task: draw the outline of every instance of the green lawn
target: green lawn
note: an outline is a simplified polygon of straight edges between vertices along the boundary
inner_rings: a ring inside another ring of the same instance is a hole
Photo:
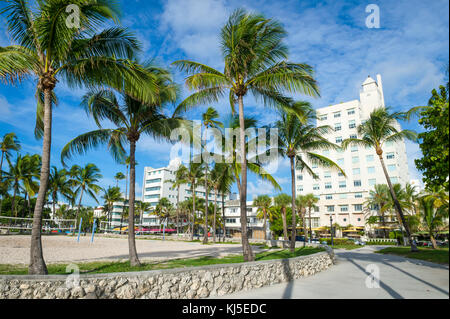
[[[381,250],[377,251],[377,253],[388,254],[392,254],[410,258],[418,259],[442,264],[449,264],[449,248],[439,248],[435,250],[430,248],[419,247],[419,252],[411,252],[409,247],[388,247],[390,248],[385,248]]]
[[[362,246],[354,244],[336,244],[332,246],[333,249],[342,249],[351,250],[363,247],[365,246]],[[331,247],[331,245],[329,246]]]
[[[231,255],[229,256],[220,258],[208,257],[204,257],[184,259],[178,259],[167,261],[144,263],[139,267],[131,267],[128,262],[99,262],[83,263],[77,264],[80,269],[80,273],[90,273],[94,274],[99,273],[129,272],[154,270],[161,269],[180,268],[218,264],[239,263],[243,262],[243,255]],[[322,248],[305,247],[296,249],[293,255],[289,250],[267,251],[256,254],[255,259],[258,261],[262,260],[281,259],[309,255],[326,250]],[[22,265],[0,265],[0,275],[24,275],[28,273],[27,267]],[[66,268],[67,264],[51,264],[47,265],[49,274],[66,274]]]

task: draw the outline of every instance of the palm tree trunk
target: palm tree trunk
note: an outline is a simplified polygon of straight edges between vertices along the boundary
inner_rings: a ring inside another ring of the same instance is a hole
[[[2,183],[2,166],[4,157],[4,153],[2,150],[1,154],[0,167],[0,183]],[[0,216],[2,211],[3,198],[3,194],[0,194]]]
[[[393,189],[393,187],[389,176],[386,168],[382,154],[382,152],[377,152],[387,181],[389,188],[390,192],[394,202],[394,205],[400,217],[402,223],[404,227],[411,247],[411,251],[413,252],[417,252],[418,250],[413,240],[412,240],[410,231],[408,226],[405,220],[403,212],[400,204]]]
[[[208,242],[208,199],[209,195],[208,188],[208,165],[205,161],[205,214],[204,233],[203,244],[209,243]]]
[[[268,241],[267,240],[267,212],[265,207],[263,207],[264,222],[263,223],[264,236],[264,240]]]
[[[51,140],[52,122],[52,103],[51,99],[52,89],[44,89],[44,130],[43,139],[42,162],[40,174],[40,182],[39,189],[33,216],[33,222],[31,238],[29,274],[32,275],[44,275],[49,274],[43,257],[41,236],[42,220],[42,215],[45,197],[47,191],[50,168]]]
[[[247,208],[246,204],[247,194],[247,167],[246,152],[245,129],[244,110],[243,97],[241,94],[238,98],[239,108],[240,137],[241,175],[241,184],[239,188],[240,196],[240,213],[241,233],[241,237],[243,252],[244,261],[254,261],[254,256],[251,247],[249,243],[247,231]]]
[[[213,242],[216,243],[216,222],[217,204],[217,189],[215,189],[214,194],[215,194],[214,203],[214,210],[213,227]]]
[[[223,242],[225,242],[226,236],[226,224],[225,217],[224,200],[224,193],[222,190],[222,211],[223,227]]]
[[[308,240],[308,233],[306,227],[306,209],[304,208],[301,209],[302,221],[304,237],[304,244],[303,246],[305,247]]]
[[[11,215],[15,214],[14,215],[14,217],[17,217],[16,211],[15,207],[16,208],[15,202],[16,196],[16,190],[17,192],[16,184],[13,189],[14,189],[13,192],[13,196],[11,200]]]
[[[180,193],[180,187],[178,184],[177,200],[177,214],[176,218],[177,230],[177,239],[179,236],[179,209]]]
[[[309,240],[313,239],[312,238],[312,229],[311,214],[311,207],[309,207]]]
[[[283,231],[284,241],[288,241],[287,227],[286,214],[286,207],[282,207],[282,217],[283,227]]]
[[[140,266],[140,262],[138,258],[136,247],[135,238],[134,220],[135,202],[135,155],[136,143],[134,140],[130,142],[130,176],[129,199],[129,205],[128,228],[128,238],[129,248],[130,266]]]
[[[195,183],[192,183],[193,204],[192,217],[192,229],[191,236],[191,240],[192,242],[194,238],[195,216],[195,211],[196,207],[195,202]]]
[[[294,161],[294,157],[290,157],[291,175],[291,181],[292,201],[292,232],[291,236],[290,249],[291,253],[295,253],[296,232],[296,228],[297,224],[296,219],[295,196],[295,171],[294,167],[295,165]]]
[[[80,214],[81,207],[82,197],[84,194],[84,189],[82,186],[81,190],[79,202],[77,208],[76,218],[75,218],[77,223],[78,222],[78,218]]]
[[[433,249],[437,249],[438,248],[437,245],[436,241],[434,237],[430,231],[430,241],[431,239]]]

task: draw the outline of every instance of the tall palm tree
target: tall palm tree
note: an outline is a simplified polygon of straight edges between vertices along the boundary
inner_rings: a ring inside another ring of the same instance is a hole
[[[70,178],[69,174],[66,169],[62,169],[58,170],[58,167],[52,166],[49,178],[49,182],[48,191],[52,198],[53,213],[56,213],[56,204],[58,201],[58,195],[60,195],[67,200],[71,201],[74,196],[72,189],[73,182]]]
[[[394,203],[395,208],[404,227],[411,247],[411,251],[414,252],[418,251],[415,243],[412,239],[410,230],[406,222],[403,210],[397,198],[383,158],[383,147],[384,143],[401,141],[406,139],[417,142],[417,133],[410,130],[403,130],[399,129],[397,120],[404,120],[409,119],[410,114],[407,112],[393,112],[388,108],[381,107],[374,110],[366,121],[358,126],[357,131],[361,138],[351,138],[347,139],[342,142],[342,147],[346,148],[350,145],[359,145],[373,148],[378,156]]]
[[[267,195],[260,195],[253,200],[253,204],[258,210],[258,214],[262,213],[263,221],[264,239],[267,240],[267,212],[272,205],[272,199]]]
[[[84,153],[103,144],[108,146],[109,151],[117,162],[124,161],[126,154],[123,144],[129,143],[130,171],[129,204],[129,226],[128,237],[130,261],[131,265],[136,266],[140,265],[136,249],[134,225],[136,163],[135,159],[136,145],[142,134],[147,134],[158,140],[169,140],[172,129],[180,126],[181,120],[175,117],[168,118],[163,112],[165,106],[176,99],[177,87],[172,81],[170,73],[162,68],[147,64],[146,68],[148,73],[154,74],[157,79],[158,93],[158,100],[153,103],[144,103],[133,98],[125,91],[120,93],[124,103],[120,104],[119,100],[111,90],[100,89],[92,90],[84,96],[82,104],[88,115],[93,117],[99,129],[80,135],[68,143],[63,149],[61,155],[61,160],[71,157],[73,153]],[[114,128],[110,129],[103,128],[101,123],[104,119],[113,124]]]
[[[307,236],[311,239],[312,237],[311,212],[314,207],[316,207],[315,205],[319,200],[320,199],[313,194],[311,193],[305,195],[306,199],[306,207],[308,208],[309,224],[309,236]],[[306,227],[306,225],[303,226]]]
[[[78,204],[76,218],[77,222],[80,212],[82,200],[85,193],[87,194],[98,203],[97,196],[101,189],[101,187],[97,184],[103,176],[100,174],[100,170],[94,163],[90,163],[85,165],[85,167],[81,167],[77,165],[72,166],[70,173],[73,179],[74,193],[74,197],[78,197]]]
[[[165,233],[165,227],[168,223],[170,217],[172,217],[174,210],[174,208],[172,204],[169,199],[168,199],[164,197],[159,200],[157,205],[155,208],[154,213],[159,217],[160,221],[164,228],[163,229],[163,233]]]
[[[120,187],[119,186],[118,184],[120,180],[124,180],[126,177],[122,172],[118,172],[118,174],[117,172],[114,178],[116,181],[116,187]]]
[[[217,190],[221,195],[221,203],[222,221],[223,243],[226,238],[226,230],[225,207],[225,194],[230,194],[232,186],[236,180],[235,176],[233,173],[233,166],[228,163],[215,163],[215,170],[218,176],[216,180],[216,187],[218,184]]]
[[[208,241],[208,210],[209,206],[208,202],[209,192],[208,167],[209,156],[205,158],[205,154],[202,158],[204,162],[204,166],[205,172],[204,176],[205,198],[205,217],[204,234],[203,242],[205,245]],[[202,119],[203,125],[206,131],[210,128],[214,128],[223,127],[223,124],[217,120],[219,118],[219,114],[215,108],[209,107],[206,112],[202,114]],[[204,154],[208,152],[205,144],[202,138],[202,153]]]
[[[291,111],[287,112],[280,112],[280,119],[274,124],[278,131],[278,154],[283,157],[288,157],[290,161],[292,202],[291,205],[293,212],[295,212],[295,196],[296,192],[295,177],[295,169],[305,170],[310,174],[315,177],[317,176],[307,163],[313,163],[319,166],[334,168],[345,174],[343,170],[332,160],[315,152],[320,150],[337,149],[340,147],[328,141],[324,136],[330,128],[327,126],[322,126],[316,127],[313,122],[316,118],[316,113],[312,109],[309,103],[300,101],[292,105]],[[295,247],[296,227],[293,227],[293,232],[290,245],[291,252],[294,252]],[[295,223],[296,214],[292,214],[292,223]]]
[[[123,201],[122,195],[119,187],[113,187],[109,186],[107,190],[103,190],[104,193],[101,198],[103,199],[105,204],[104,203],[105,210],[108,216],[108,227],[111,228],[111,221],[112,217],[113,203],[116,202]]]
[[[136,209],[139,214],[139,223],[142,227],[143,219],[143,215],[144,213],[149,211],[151,207],[150,203],[145,202],[141,201],[136,201],[135,204]]]
[[[137,97],[152,101],[154,97],[148,89],[154,82],[151,76],[138,64],[133,61],[136,51],[141,48],[134,35],[120,27],[113,27],[103,30],[98,30],[103,23],[118,22],[119,8],[117,2],[100,0],[53,0],[28,2],[24,0],[11,0],[0,12],[6,15],[6,24],[12,40],[16,44],[6,47],[0,47],[0,81],[14,84],[28,77],[34,77],[37,85],[36,91],[37,109],[36,127],[35,132],[36,136],[43,139],[42,162],[39,192],[35,207],[30,252],[29,274],[48,274],[42,252],[41,234],[42,214],[47,189],[50,166],[52,118],[52,105],[57,102],[54,90],[59,81],[64,81],[69,85],[75,87],[101,85],[122,89],[126,87]],[[80,18],[78,27],[72,27],[66,23],[68,16],[66,9],[69,5],[77,6]]]
[[[6,133],[0,141],[0,149],[1,153],[0,164],[0,188],[2,187],[6,189],[6,185],[2,185],[3,182],[2,177],[3,173],[2,171],[3,163],[4,159],[8,160],[12,156],[11,152],[14,151],[18,152],[21,148],[20,142],[18,140],[15,133]],[[1,198],[0,199],[0,216],[1,214],[3,198],[3,195],[4,194],[0,193]]]
[[[302,226],[304,234],[305,239],[304,242],[304,246],[306,246],[306,242],[308,241],[308,235],[306,223],[306,209],[308,205],[308,196],[306,195],[298,195],[295,200],[296,207],[300,215],[301,220],[302,222]]]
[[[274,201],[275,205],[279,207],[281,211],[281,214],[283,226],[283,233],[284,241],[288,241],[287,220],[287,208],[292,202],[291,196],[287,195],[289,194],[278,194],[274,199]],[[296,222],[295,220],[291,228],[296,228]],[[292,213],[295,217],[296,213],[296,212],[292,211]]]
[[[190,185],[191,189],[192,197],[192,222],[191,237],[191,241],[193,240],[196,212],[196,187],[197,185],[204,177],[203,165],[200,163],[194,163],[192,161],[189,165],[188,170],[186,177],[186,179]]]
[[[313,69],[308,65],[288,62],[288,51],[283,41],[287,34],[281,24],[273,19],[267,19],[263,15],[248,13],[241,9],[237,9],[232,14],[221,31],[221,49],[224,62],[224,71],[221,72],[201,63],[183,60],[174,62],[177,67],[188,72],[189,76],[186,80],[186,85],[191,89],[197,91],[182,102],[177,110],[181,112],[197,105],[217,101],[224,96],[228,96],[234,114],[236,101],[239,107],[241,171],[241,182],[239,186],[243,253],[245,261],[253,261],[254,257],[247,236],[247,219],[246,212],[247,190],[247,167],[245,139],[244,110],[244,98],[250,92],[257,98],[262,99],[264,106],[289,107],[291,99],[282,94],[286,91],[291,93],[298,92],[313,96],[318,96],[318,88],[313,76]]]

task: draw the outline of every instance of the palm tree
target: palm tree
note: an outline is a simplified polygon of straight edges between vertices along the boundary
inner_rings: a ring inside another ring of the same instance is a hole
[[[163,234],[165,234],[165,228],[168,223],[169,218],[173,215],[174,208],[173,207],[172,203],[166,198],[164,197],[159,200],[157,205],[155,208],[154,213],[159,217],[160,221],[160,222],[163,226]]]
[[[167,181],[172,184],[172,188],[176,188],[177,190],[177,215],[176,219],[177,231],[177,236],[179,236],[179,226],[180,206],[180,190],[181,186],[187,183],[187,179],[186,178],[188,173],[188,169],[183,165],[181,164],[177,169],[175,172],[175,180],[173,180]]]
[[[414,241],[411,238],[411,233],[404,216],[403,210],[397,198],[383,158],[383,146],[385,142],[394,142],[401,141],[406,138],[417,143],[417,133],[410,130],[403,130],[399,129],[397,120],[402,120],[409,119],[410,114],[403,112],[391,112],[389,108],[380,107],[374,110],[366,121],[358,126],[357,131],[361,138],[350,138],[343,141],[341,146],[345,149],[350,145],[360,145],[373,148],[378,156],[394,203],[395,208],[400,218],[401,222],[405,228],[408,239],[411,246],[411,251],[414,252],[418,251]]]
[[[375,207],[380,214],[379,218],[377,217],[376,219],[380,220],[383,227],[384,237],[387,238],[388,236],[386,226],[386,215],[385,217],[386,209],[386,205],[389,201],[389,187],[385,184],[374,184],[374,189],[369,191],[369,197],[364,203],[366,211],[372,211]],[[376,220],[372,219],[372,222]]]
[[[188,170],[186,177],[186,179],[189,183],[191,188],[192,196],[192,222],[191,241],[193,240],[196,212],[196,185],[204,178],[203,165],[200,163],[195,163],[191,162],[189,165]]]
[[[208,170],[208,166],[209,156],[203,154],[202,158],[204,162],[205,170],[204,178],[205,192],[205,216],[204,235],[203,242],[205,245],[208,241],[208,209],[209,204],[208,203],[209,191]],[[223,124],[216,119],[219,117],[219,113],[214,108],[210,107],[202,115],[202,120],[206,132],[210,128],[214,128],[223,127]],[[203,139],[202,140],[202,150],[204,154],[208,154]]]
[[[120,180],[124,180],[126,177],[122,172],[118,172],[115,176],[114,178],[116,181],[116,187],[118,187],[118,184]]]
[[[144,213],[149,211],[151,207],[150,204],[142,201],[136,201],[135,204],[137,212],[138,210],[139,216],[139,223],[142,228],[143,216]]]
[[[225,207],[225,194],[230,193],[232,185],[236,180],[235,176],[233,173],[233,166],[228,163],[216,163],[214,168],[215,174],[216,179],[214,179],[214,186],[217,188],[216,191],[220,192],[222,198],[221,199],[222,222],[223,232],[223,242],[225,241],[226,235]]]
[[[302,222],[302,226],[304,234],[305,239],[304,242],[304,246],[306,246],[306,242],[308,241],[308,235],[306,223],[306,209],[308,205],[308,196],[306,195],[298,195],[295,200],[296,202],[296,206],[300,215]]]
[[[77,165],[72,166],[70,173],[73,179],[74,193],[74,198],[78,197],[78,205],[76,217],[75,219],[78,221],[82,200],[85,193],[87,194],[98,203],[96,195],[101,191],[101,187],[97,184],[103,176],[100,173],[100,169],[94,164],[90,163],[85,165],[83,168]]]
[[[2,140],[0,140],[0,149],[1,153],[0,164],[0,186],[2,186],[3,181],[2,177],[3,171],[2,173],[3,161],[5,158],[6,160],[10,159],[12,155],[11,152],[14,151],[19,152],[21,147],[15,133],[8,133],[3,136]],[[0,216],[1,214],[3,198],[3,194],[0,193],[1,197],[0,204]],[[5,188],[6,185],[2,187]]]
[[[312,123],[317,118],[309,103],[300,101],[293,103],[291,112],[280,112],[281,119],[276,122],[275,126],[278,130],[278,154],[283,157],[288,157],[290,161],[291,176],[292,206],[293,211],[295,212],[295,196],[296,192],[295,179],[295,169],[305,170],[310,174],[316,178],[316,175],[307,163],[310,162],[323,167],[331,167],[337,169],[344,174],[343,170],[334,162],[330,159],[315,152],[319,150],[338,149],[338,146],[330,142],[322,136],[330,129],[328,126],[321,126],[317,127]],[[291,252],[294,252],[295,247],[296,227],[294,227],[290,245]],[[292,223],[295,223],[296,214],[292,214]]]
[[[130,146],[129,154],[130,160],[129,217],[129,226],[128,237],[130,261],[131,265],[136,266],[140,265],[135,244],[134,220],[135,198],[135,161],[136,145],[142,134],[147,134],[156,139],[169,139],[172,129],[180,126],[181,120],[175,117],[169,118],[162,113],[166,104],[176,99],[177,87],[173,84],[169,71],[148,64],[145,69],[157,78],[158,92],[158,101],[154,103],[143,103],[133,98],[126,92],[122,92],[123,105],[120,104],[119,100],[111,90],[100,89],[92,90],[84,96],[82,104],[88,114],[93,117],[99,129],[80,135],[68,143],[62,150],[61,159],[70,158],[74,152],[82,154],[102,144],[107,145],[110,152],[117,162],[123,162],[126,154],[123,144],[127,142]],[[108,120],[116,127],[112,129],[102,128],[101,121]]]
[[[111,227],[111,220],[112,216],[113,204],[115,202],[123,201],[122,195],[119,187],[113,187],[109,186],[108,189],[102,191],[105,193],[102,195],[102,199],[103,199],[105,204],[104,205],[106,211],[109,217],[108,218],[108,224],[110,229]]]
[[[34,196],[37,191],[39,187],[38,183],[34,179],[39,177],[40,155],[32,155],[34,156],[26,155],[24,156],[18,155],[13,164],[8,158],[9,167],[9,171],[5,173],[5,179],[9,182],[13,190],[13,195],[11,199],[11,214],[14,214],[14,217],[17,217],[16,196],[20,194],[22,189],[26,196]]]
[[[50,165],[52,119],[52,107],[57,101],[54,91],[58,81],[64,80],[68,85],[76,87],[86,86],[91,87],[99,84],[119,89],[126,87],[137,98],[154,100],[154,96],[149,88],[154,86],[153,78],[138,64],[132,61],[140,47],[136,37],[121,27],[113,27],[100,31],[98,27],[110,21],[118,22],[119,8],[117,2],[94,0],[58,0],[36,1],[33,5],[24,0],[12,0],[0,13],[6,14],[6,23],[12,40],[18,44],[0,48],[0,79],[4,82],[13,84],[29,77],[34,77],[37,83],[36,96],[37,101],[36,136],[43,139],[42,162],[39,192],[35,207],[30,252],[29,274],[48,274],[42,253],[41,232],[41,218],[47,190]],[[70,5],[76,5],[80,16],[78,28],[68,26],[66,8]]]
[[[436,240],[435,239],[437,234],[440,229],[444,224],[444,220],[448,219],[449,213],[449,209],[448,192],[443,188],[437,189],[427,190],[423,195],[418,198],[419,208],[419,213],[421,218],[422,224],[428,233],[429,236],[432,243],[433,249],[437,248]]]
[[[187,71],[190,75],[186,80],[186,85],[191,89],[197,91],[182,102],[177,109],[179,113],[199,104],[217,101],[224,96],[228,95],[233,113],[234,113],[236,101],[239,106],[241,168],[241,182],[239,186],[243,253],[245,261],[253,261],[254,257],[247,236],[247,220],[246,211],[247,189],[247,169],[244,116],[244,98],[250,91],[256,98],[260,98],[265,106],[289,107],[291,99],[283,95],[284,90],[291,93],[298,92],[314,96],[318,96],[318,90],[316,82],[313,77],[313,70],[309,65],[287,62],[288,51],[283,41],[287,33],[278,21],[266,18],[262,15],[246,13],[243,9],[236,9],[229,18],[227,24],[221,29],[221,49],[224,61],[224,71],[221,72],[201,63],[183,60],[174,62],[181,70]]]
[[[267,195],[259,195],[258,197],[254,199],[253,204],[253,205],[257,207],[258,211],[259,214],[263,213],[262,214],[263,219],[264,239],[267,240],[267,212],[271,206],[272,204],[272,199]]]
[[[292,201],[291,196],[288,195],[283,193],[278,195],[274,198],[274,201],[275,205],[279,207],[281,211],[281,215],[283,224],[283,231],[284,241],[288,241],[287,222],[287,216],[286,218],[287,212],[287,208],[291,203]],[[295,220],[292,226],[294,228],[296,228],[296,222]],[[295,217],[296,214],[293,210],[292,213]]]
[[[308,208],[309,224],[309,236],[308,236],[311,240],[312,236],[312,232],[311,217],[311,212],[315,205],[319,200],[319,198],[313,194],[311,193],[305,195],[306,207]],[[303,226],[306,228],[306,225]],[[305,232],[306,234],[306,229]]]
[[[70,180],[68,172],[64,169],[58,170],[58,167],[52,166],[49,178],[49,182],[48,191],[52,198],[53,213],[56,213],[56,204],[58,201],[58,196],[59,194],[64,198],[71,201],[74,196],[72,189],[73,182],[74,181]]]

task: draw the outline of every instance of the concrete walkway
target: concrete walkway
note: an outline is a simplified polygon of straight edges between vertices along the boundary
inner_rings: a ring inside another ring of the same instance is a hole
[[[405,258],[398,256],[373,253],[378,248],[370,247],[364,247],[354,250],[335,250],[338,263],[327,270],[310,277],[300,279],[287,283],[278,284],[249,291],[244,291],[221,297],[233,299],[333,299],[337,298],[366,299],[377,299],[430,298],[449,298],[449,267],[423,261]],[[370,288],[366,287],[366,281],[370,282],[370,275],[374,269],[379,270],[379,288]]]

